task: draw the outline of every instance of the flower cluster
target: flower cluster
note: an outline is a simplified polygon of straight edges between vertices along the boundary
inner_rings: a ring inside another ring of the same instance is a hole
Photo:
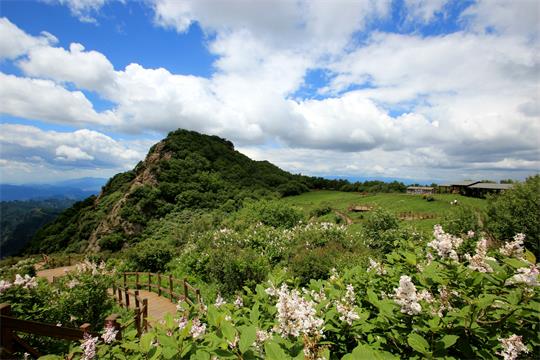
[[[243,300],[241,296],[237,296],[234,302],[234,306],[237,308],[239,308],[243,307]]]
[[[401,306],[401,312],[405,313],[409,315],[415,315],[419,314],[422,310],[422,308],[418,301],[417,291],[415,286],[410,277],[406,275],[402,275],[400,278],[399,287],[395,289],[394,301]]]
[[[4,292],[4,291],[8,289],[12,286],[11,282],[4,280],[0,280],[0,294]]]
[[[387,273],[382,264],[374,260],[370,257],[369,260],[370,265],[369,266],[367,270],[368,272],[373,271],[378,275],[384,275]]]
[[[487,240],[483,238],[477,242],[475,255],[471,257],[469,254],[465,254],[465,258],[469,261],[468,267],[473,270],[475,270],[484,273],[489,273],[493,272],[492,267],[485,260],[495,261],[495,259],[487,256]]]
[[[503,351],[496,353],[502,356],[504,360],[513,360],[517,359],[520,353],[527,353],[529,352],[528,348],[524,345],[522,341],[522,337],[514,334],[507,338],[502,338],[498,339],[502,345]]]
[[[102,261],[99,265],[95,263],[88,260],[86,260],[76,265],[76,271],[79,273],[85,273],[89,272],[93,275],[107,275],[110,273],[106,271],[106,266],[105,262]]]
[[[340,314],[339,319],[345,322],[349,325],[352,325],[353,321],[359,319],[359,316],[355,309],[356,296],[354,292],[354,288],[351,284],[347,285],[347,290],[345,296],[341,300],[336,302],[336,311]]]
[[[269,339],[271,338],[272,334],[269,332],[262,330],[257,330],[256,333],[256,337],[255,341],[253,345],[257,350],[261,351],[263,348],[264,343]]]
[[[96,354],[96,346],[98,339],[98,337],[92,337],[90,334],[86,333],[84,335],[84,340],[80,347],[82,349],[83,353],[82,360],[91,360],[95,358]]]
[[[116,338],[116,336],[118,332],[112,325],[108,324],[107,325],[104,332],[101,336],[101,337],[106,344],[111,344]]]
[[[525,236],[523,233],[519,233],[514,236],[513,241],[504,243],[506,244],[498,250],[503,255],[520,259],[523,259],[524,253],[524,244]]]
[[[226,302],[222,297],[221,294],[218,294],[216,298],[215,303],[214,305],[218,308],[227,303]]]
[[[292,336],[297,337],[301,335],[313,336],[322,333],[322,328],[324,321],[316,316],[316,311],[314,307],[315,303],[307,300],[300,296],[300,293],[296,290],[289,291],[287,285],[283,284],[277,293],[278,301],[276,305],[277,311],[277,318],[278,322],[275,331],[283,337]]]
[[[517,269],[517,273],[512,277],[506,281],[506,284],[515,284],[522,283],[528,286],[540,286],[538,279],[540,273],[539,268],[535,265],[531,265],[531,268],[521,268]]]
[[[197,318],[192,321],[192,328],[191,326],[190,334],[192,335],[193,339],[196,339],[204,335],[206,331],[206,324],[201,322],[198,318]]]
[[[444,259],[448,258],[455,261],[459,260],[456,250],[462,244],[463,240],[460,238],[444,232],[444,231],[440,225],[435,225],[433,233],[435,239],[427,245],[437,251],[438,256]]]
[[[21,286],[26,289],[29,289],[37,287],[37,281],[35,277],[30,277],[27,273],[23,278],[21,275],[17,274],[16,275],[15,279],[12,285],[20,286]],[[10,287],[11,285],[8,281],[3,281],[3,285],[0,288],[1,289],[3,288],[4,290]]]

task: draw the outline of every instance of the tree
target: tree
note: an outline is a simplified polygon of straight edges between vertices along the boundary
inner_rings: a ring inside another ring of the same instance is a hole
[[[513,188],[499,195],[495,195],[488,198],[488,220],[487,227],[497,239],[504,240],[508,240],[518,233],[522,233],[526,235],[525,243],[526,247],[532,251],[538,259],[540,256],[540,224],[539,220],[540,208],[540,175],[531,176],[523,183],[516,183]]]

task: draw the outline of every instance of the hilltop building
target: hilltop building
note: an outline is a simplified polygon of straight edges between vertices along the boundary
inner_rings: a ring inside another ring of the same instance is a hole
[[[450,184],[444,185],[439,186],[441,192],[446,192],[456,194],[460,194],[465,196],[478,197],[485,197],[487,194],[504,192],[504,191],[512,188],[514,184],[502,184],[492,183],[477,181],[465,181],[461,182],[455,182]]]
[[[406,191],[408,195],[409,194],[414,194],[421,195],[430,194],[434,194],[435,189],[433,188],[435,187],[417,186],[409,186]]]

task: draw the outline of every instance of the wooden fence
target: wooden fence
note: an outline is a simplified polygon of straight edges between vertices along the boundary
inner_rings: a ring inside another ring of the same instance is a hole
[[[415,220],[434,219],[436,216],[434,214],[428,213],[424,213],[406,212],[402,212],[398,214],[398,218],[402,220]]]
[[[130,304],[134,304],[135,306],[134,310],[135,314],[132,320],[121,327],[121,331],[133,324],[137,330],[138,337],[144,332],[148,331],[148,299],[146,298],[141,299],[139,295],[139,291],[135,290],[134,292],[130,291],[127,287],[122,287],[124,288],[114,286],[113,290],[114,296],[119,305],[123,307],[130,308]]]
[[[182,280],[177,279],[169,275],[163,275],[158,273],[142,272],[123,272],[121,275],[121,282],[124,289],[130,288],[134,288],[138,290],[143,289],[156,293],[160,296],[166,296],[173,302],[177,302],[183,300],[190,304],[201,303],[201,297],[200,290],[194,287],[188,283],[186,277]]]
[[[16,334],[19,332],[74,341],[82,339],[86,333],[95,337],[97,334],[90,331],[90,324],[86,323],[77,328],[72,328],[60,326],[52,324],[20,319],[11,316],[11,305],[4,303],[0,305],[0,355],[2,359],[10,358],[15,351],[19,351],[26,352],[36,358],[43,355],[37,350],[33,348],[25,341]],[[117,320],[119,315],[113,314],[105,319],[104,327],[111,326],[118,330],[117,338],[121,338],[121,327]]]

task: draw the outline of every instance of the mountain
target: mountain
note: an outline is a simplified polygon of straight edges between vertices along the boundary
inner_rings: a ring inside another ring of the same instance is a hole
[[[71,206],[75,201],[67,199],[49,199],[40,201],[33,200],[27,201],[18,201],[0,202],[0,258],[17,254],[28,242],[40,227],[52,221],[65,209]]]
[[[0,201],[33,200],[37,199],[64,198],[78,200],[84,199],[88,197],[99,193],[102,186],[106,183],[107,179],[97,178],[83,178],[64,181],[53,184],[26,184],[20,185],[4,184],[0,184]]]
[[[106,184],[98,196],[92,196],[75,204],[64,212],[54,221],[38,231],[27,248],[27,252],[80,251],[96,251],[103,247],[115,250],[125,242],[136,241],[151,221],[157,221],[172,212],[191,210],[218,210],[226,213],[235,211],[240,208],[245,200],[296,194],[306,191],[315,184],[324,184],[325,180],[291,174],[266,161],[255,161],[236,151],[230,141],[214,136],[203,135],[193,131],[177,130],[152,147],[145,159],[132,170],[115,175]]]

